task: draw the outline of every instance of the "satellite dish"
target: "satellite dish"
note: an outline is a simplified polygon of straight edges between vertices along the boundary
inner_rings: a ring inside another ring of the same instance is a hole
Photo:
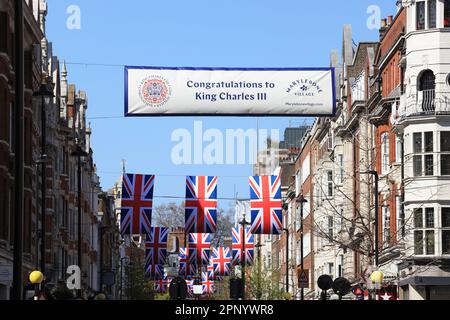
[[[317,282],[320,289],[326,291],[332,288],[333,284],[333,279],[328,275],[323,275],[319,277]]]
[[[332,286],[334,292],[341,297],[342,297],[350,293],[351,289],[351,283],[345,278],[344,278],[340,277],[342,278],[337,278],[334,282]]]

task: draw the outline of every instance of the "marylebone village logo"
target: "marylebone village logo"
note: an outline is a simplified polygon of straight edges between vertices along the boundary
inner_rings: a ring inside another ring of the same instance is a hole
[[[158,76],[149,76],[143,80],[140,86],[139,91],[140,97],[143,103],[151,107],[160,107],[166,104],[169,100],[171,96],[172,92],[171,87],[169,83],[165,78]]]
[[[319,94],[323,92],[322,88],[314,81],[309,79],[299,79],[292,82],[287,89],[286,92],[290,94],[291,93],[298,97],[314,97]]]

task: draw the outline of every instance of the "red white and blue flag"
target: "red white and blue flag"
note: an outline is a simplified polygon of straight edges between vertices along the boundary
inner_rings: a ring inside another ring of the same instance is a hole
[[[214,265],[211,257],[210,260],[210,261],[207,267],[207,269],[208,275],[210,279],[215,279],[214,272]]]
[[[164,266],[162,265],[158,265],[145,263],[145,277],[149,279],[157,280],[159,279],[163,279],[165,275]]]
[[[245,234],[244,236],[243,227],[237,228],[232,228],[232,266],[241,265],[241,260],[243,253],[243,249],[245,250],[245,261],[246,265],[252,265],[254,258],[254,235],[250,232],[250,228],[245,228]],[[245,239],[245,244],[243,248],[243,239]]]
[[[211,247],[211,238],[210,234],[192,233],[189,236],[188,247],[189,245],[189,260],[191,264],[199,266],[199,265],[203,265],[207,266],[209,264]]]
[[[231,259],[230,248],[221,247],[219,248],[213,248],[212,251],[212,257],[211,259],[213,264],[214,270],[212,278],[210,275],[210,279],[215,279],[218,275],[219,277],[226,276],[230,276],[231,274]]]
[[[121,211],[121,235],[138,235],[149,234],[151,231],[151,224],[155,176],[151,175],[129,174],[125,174],[123,177],[122,188]]]
[[[152,227],[150,233],[146,235],[145,248],[146,258],[146,262],[147,270],[150,269],[149,276],[154,276],[158,278],[161,276],[156,272],[156,268],[150,267],[156,265],[162,266],[166,263],[167,251],[167,245],[169,230],[169,228]]]
[[[256,234],[273,234],[278,235],[282,233],[282,212],[281,189],[281,181],[279,176],[254,176],[249,178],[250,185],[250,189],[251,203],[250,201],[252,223],[251,228],[251,233]]]
[[[186,180],[186,190],[185,213],[185,227],[186,233],[215,233],[217,228],[217,177],[207,176],[188,176]]]
[[[187,279],[197,274],[197,270],[196,265],[192,265],[190,262],[189,256],[189,252],[188,248],[180,248],[179,251],[180,264],[179,275]]]
[[[162,294],[167,293],[169,287],[171,282],[173,279],[166,276],[162,279],[156,280],[154,283],[154,292]]]
[[[202,272],[202,295],[207,296],[205,295],[210,295],[214,294],[215,290],[214,280],[213,282],[209,277],[207,272]]]

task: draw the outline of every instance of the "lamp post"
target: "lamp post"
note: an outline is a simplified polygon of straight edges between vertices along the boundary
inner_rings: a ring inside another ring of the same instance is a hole
[[[38,163],[41,164],[41,233],[41,259],[40,268],[42,273],[45,274],[46,262],[46,240],[46,172],[46,167],[48,160],[46,148],[46,107],[50,104],[51,100],[54,96],[52,91],[49,89],[47,84],[41,84],[38,91],[33,93],[33,97],[40,98],[41,110],[41,154]]]
[[[245,282],[246,278],[245,272],[246,264],[246,252],[245,248],[246,244],[246,226],[251,224],[250,223],[246,221],[246,218],[244,214],[242,221],[238,224],[242,225],[242,235],[241,233],[242,241],[242,247],[241,262],[242,286],[243,300],[245,300],[246,294]]]
[[[77,190],[78,195],[77,199],[78,215],[78,259],[78,266],[82,273],[82,221],[81,198],[81,192],[82,194],[81,185],[81,180],[82,176],[81,167],[82,163],[81,162],[82,157],[87,156],[87,153],[83,150],[78,141],[75,152],[72,152],[72,156],[76,157],[78,166],[77,171]],[[80,289],[78,294],[80,298],[82,294],[82,289]]]
[[[302,193],[299,198],[298,198],[296,202],[300,204],[300,247],[301,245],[300,252],[300,259],[301,269],[303,273],[304,271],[304,238],[303,240],[304,229],[303,218],[304,204],[308,202],[304,197]],[[301,288],[301,299],[303,302],[304,298],[304,288]]]
[[[286,293],[289,293],[289,237],[290,233],[288,228],[283,229],[286,233]]]
[[[123,261],[128,259],[128,257],[123,257],[121,258],[120,259],[120,300],[123,300]]]

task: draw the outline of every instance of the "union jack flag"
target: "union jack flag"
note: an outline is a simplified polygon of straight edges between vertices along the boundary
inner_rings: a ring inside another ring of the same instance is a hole
[[[189,235],[189,260],[191,264],[196,265],[209,265],[210,256],[211,236],[208,234],[193,233]]]
[[[209,277],[207,272],[202,272],[202,295],[207,296],[205,295],[210,295],[214,294],[215,290],[214,280],[213,282]]]
[[[154,282],[154,292],[162,294],[167,293],[169,287],[171,282],[173,279],[166,276],[163,279],[157,280]]]
[[[232,228],[232,266],[240,265],[242,263],[241,260],[243,248],[243,243],[242,239],[244,234],[242,227],[237,228]],[[250,228],[245,228],[245,261],[246,265],[252,265],[254,258],[254,235],[250,233]]]
[[[188,176],[186,180],[186,192],[185,215],[185,227],[186,233],[215,233],[217,228],[217,177],[203,176]]]
[[[159,279],[163,279],[165,274],[163,265],[158,265],[145,263],[145,276],[150,279],[158,280]]]
[[[189,249],[187,248],[180,248],[179,251],[180,264],[179,275],[187,279],[196,274],[197,274],[197,270],[196,265],[192,265],[190,262],[189,255]]]
[[[136,235],[149,234],[151,230],[151,221],[153,201],[153,197],[155,176],[151,175],[125,174],[123,177],[122,188],[121,211],[121,235]]]
[[[146,251],[146,263],[154,265],[163,265],[166,263],[167,249],[167,245],[169,230],[169,228],[153,227],[150,233],[146,235],[145,247]]]
[[[212,259],[213,258],[211,258],[207,267],[207,269],[208,275],[210,279],[214,279],[215,278],[214,275],[214,265]]]
[[[187,291],[188,295],[188,296],[192,298],[194,295],[193,290],[194,280],[185,280],[187,285],[188,293]]]
[[[251,233],[256,234],[275,234],[277,235],[282,233],[282,212],[281,189],[281,181],[279,176],[261,176],[263,177],[254,176],[249,179],[250,184],[251,206],[251,216],[252,218]]]
[[[219,248],[213,248],[212,251],[212,259],[214,270],[212,278],[211,276],[210,278],[215,280],[216,276],[230,276],[231,274],[231,260],[230,249],[228,248],[221,247]]]

